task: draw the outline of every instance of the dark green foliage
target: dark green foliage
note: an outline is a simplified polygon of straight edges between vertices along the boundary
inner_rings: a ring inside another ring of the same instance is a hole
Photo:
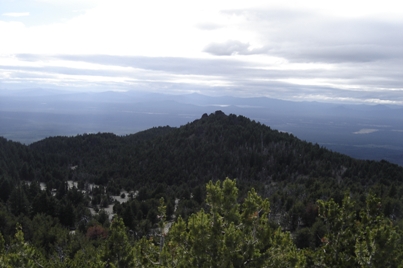
[[[353,243],[348,233],[338,233],[345,236],[346,258],[359,255],[360,263],[364,263],[370,258],[379,258],[369,241],[380,238],[378,247],[392,248],[383,239],[382,231],[393,233],[398,231],[385,226],[403,226],[403,168],[384,161],[379,162],[356,160],[277,131],[242,116],[226,115],[218,111],[179,128],[161,127],[122,137],[109,133],[87,134],[70,137],[52,137],[27,146],[0,138],[0,230],[6,246],[14,240],[16,222],[21,223],[27,241],[36,247],[41,254],[55,261],[65,259],[58,267],[78,267],[93,261],[95,267],[104,267],[107,261],[105,251],[102,259],[91,255],[104,245],[108,232],[102,232],[102,239],[85,237],[89,229],[99,225],[107,231],[110,225],[109,216],[104,211],[110,204],[114,204],[113,210],[130,232],[123,235],[123,227],[117,223],[114,227],[122,240],[134,245],[137,240],[155,233],[161,223],[160,200],[165,200],[164,221],[199,221],[203,211],[214,211],[208,217],[215,215],[227,219],[228,228],[249,220],[239,218],[234,211],[238,209],[237,204],[245,204],[250,189],[270,202],[267,225],[275,231],[280,223],[282,231],[289,231],[296,246],[312,253],[307,258],[308,263],[322,265],[332,256],[313,254],[335,230],[323,216],[316,200],[321,200],[345,217],[346,229],[357,233],[357,240]],[[225,197],[236,197],[230,200],[212,201],[211,191],[219,189],[210,185],[206,191],[205,184],[211,180],[213,186],[220,179],[226,177],[236,178],[237,193],[223,191]],[[380,225],[375,224],[374,216],[365,216],[362,212],[368,209],[368,195],[379,197],[379,208],[375,217],[385,217],[389,220]],[[110,265],[125,265],[131,262],[119,258],[109,261]],[[370,233],[353,225],[357,222],[374,230]],[[345,193],[349,194],[353,206],[346,209]],[[277,238],[289,245],[289,237],[282,236],[280,231]],[[67,180],[73,180],[78,183],[78,187],[68,188]],[[120,204],[113,197],[125,198],[127,202]],[[91,215],[88,208],[89,204],[99,214]],[[76,231],[76,236],[67,236],[69,229]],[[46,190],[41,190],[39,182],[46,182]],[[239,266],[238,258],[235,253],[233,265]],[[334,265],[350,265],[350,263],[335,262]],[[142,240],[142,246],[149,247],[149,243]],[[96,187],[90,189],[90,183],[97,183]],[[211,250],[219,245],[211,242]],[[123,189],[129,193],[120,195]],[[197,264],[203,260],[192,260]],[[150,255],[157,256],[158,250]],[[128,256],[132,256],[133,252],[127,252]],[[210,206],[219,203],[219,207]]]
[[[8,199],[12,191],[13,187],[13,186],[10,180],[3,177],[0,177],[0,198],[3,202],[7,202]]]
[[[61,224],[67,227],[73,227],[75,222],[75,218],[74,209],[73,205],[69,202],[59,205],[59,219]]]
[[[37,195],[33,200],[32,205],[32,209],[33,215],[43,213],[51,216],[55,216],[57,207],[56,206],[56,199],[48,194],[46,191],[43,191]]]
[[[15,215],[17,216],[21,214],[29,214],[30,210],[30,205],[25,192],[24,188],[20,185],[15,188],[14,188],[9,197],[7,202],[11,212]]]
[[[266,184],[272,182],[294,181],[305,178],[336,179],[342,188],[355,187],[354,183],[358,183],[357,187],[370,186],[379,181],[375,176],[382,177],[382,184],[389,185],[395,181],[401,184],[402,169],[386,162],[360,161],[329,151],[321,147],[297,139],[291,135],[279,132],[241,116],[231,115],[227,116],[219,111],[176,129],[167,127],[154,129],[123,137],[105,133],[79,135],[75,137],[53,137],[33,144],[28,147],[8,142],[9,147],[18,148],[29,156],[7,163],[7,174],[13,174],[14,169],[23,171],[17,173],[16,177],[19,178],[34,170],[34,176],[48,182],[52,181],[52,188],[61,190],[59,182],[71,178],[77,179],[81,184],[85,180],[108,186],[108,193],[117,195],[122,188],[131,189],[147,188],[139,190],[138,199],[158,198],[166,186],[187,184],[191,187],[184,188],[182,197],[187,199],[193,188],[201,185],[209,180],[229,176],[237,178],[241,186],[245,183],[257,182]],[[196,201],[200,204],[200,195],[196,194]],[[343,189],[339,194],[338,201],[342,197]],[[33,162],[22,162],[28,158]],[[45,164],[46,170],[39,168]],[[328,193],[316,193],[323,196]]]

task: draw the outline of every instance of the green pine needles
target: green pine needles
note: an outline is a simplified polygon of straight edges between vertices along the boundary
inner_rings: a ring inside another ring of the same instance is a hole
[[[393,225],[391,221],[382,215],[380,199],[368,193],[365,209],[357,210],[355,204],[347,194],[340,205],[332,199],[317,202],[320,220],[325,232],[318,247],[297,248],[292,234],[269,222],[270,205],[268,199],[264,199],[252,188],[240,203],[236,181],[227,178],[223,181],[209,182],[206,187],[206,210],[202,209],[190,215],[187,220],[179,217],[173,222],[167,222],[165,198],[160,198],[158,210],[158,227],[140,239],[134,239],[121,218],[114,218],[109,228],[107,236],[100,236],[97,243],[89,243],[70,235],[64,242],[64,248],[59,248],[62,255],[45,258],[35,246],[25,241],[21,226],[17,226],[15,238],[7,242],[0,233],[0,267],[210,267],[401,267],[403,259],[402,238],[401,231]],[[69,255],[69,247],[80,247]]]

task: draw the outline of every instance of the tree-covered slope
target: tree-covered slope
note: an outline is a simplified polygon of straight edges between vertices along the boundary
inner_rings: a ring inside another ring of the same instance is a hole
[[[99,249],[108,250],[108,244],[102,239],[113,239],[113,226],[109,237],[108,232],[110,225],[108,215],[103,209],[113,205],[113,212],[123,219],[118,223],[132,231],[124,238],[130,240],[130,245],[145,246],[155,251],[158,243],[136,244],[139,239],[153,233],[161,222],[160,199],[164,199],[166,206],[165,218],[172,223],[181,216],[184,221],[178,221],[176,227],[192,226],[204,217],[210,221],[200,222],[203,228],[208,228],[212,216],[203,212],[212,209],[205,192],[215,189],[208,181],[219,181],[227,177],[235,179],[240,192],[230,201],[235,204],[248,202],[248,191],[253,187],[256,194],[269,201],[271,208],[264,213],[264,227],[275,235],[269,239],[287,239],[287,248],[295,252],[296,248],[311,248],[312,252],[299,257],[308,263],[334,262],[335,256],[320,253],[320,248],[339,251],[349,258],[354,255],[357,262],[363,262],[368,257],[382,259],[374,250],[372,241],[379,243],[378,247],[390,248],[390,244],[382,239],[393,233],[393,245],[399,243],[403,214],[403,168],[385,161],[380,162],[357,160],[301,140],[288,133],[283,133],[242,116],[230,115],[217,111],[178,128],[158,127],[127,136],[119,136],[109,133],[87,134],[70,137],[51,137],[27,146],[0,138],[0,230],[5,242],[0,241],[0,252],[2,245],[24,245],[21,237],[14,237],[16,223],[21,224],[26,240],[47,259],[68,258],[78,261],[86,261],[92,258],[80,256],[80,248],[92,253]],[[189,240],[189,245],[194,242],[189,229],[171,235],[171,244],[184,252],[195,249],[179,246],[175,241],[184,234]],[[230,218],[216,226],[226,231],[232,225],[237,226],[241,221]],[[13,262],[13,258],[25,250],[11,248],[6,252],[6,262]],[[123,189],[128,190],[126,202],[121,204],[116,199]],[[268,250],[272,244],[264,244],[257,255],[269,256]],[[349,245],[327,243],[342,236]],[[244,235],[239,228],[232,231],[239,239]],[[69,236],[66,231],[75,228],[77,236]],[[68,187],[67,180],[76,182],[78,187]],[[46,190],[41,189],[39,182],[46,182]],[[99,187],[90,188],[89,183],[97,183]],[[282,231],[289,231],[293,234],[282,236]],[[335,261],[334,265],[342,263],[344,257]],[[241,209],[234,213],[239,216],[245,211]],[[106,261],[104,257],[98,256],[98,261]],[[245,237],[251,239],[250,229]],[[158,254],[150,259],[156,262]],[[217,246],[228,247],[220,242]],[[263,263],[271,259],[264,257]],[[181,261],[188,264],[191,259]],[[203,240],[203,234],[196,238]],[[230,209],[228,201],[225,209]]]
[[[373,183],[373,176],[381,177],[389,181],[399,181],[403,173],[401,168],[385,162],[358,161],[348,157],[300,140],[291,135],[273,130],[266,126],[241,116],[226,115],[219,111],[210,115],[204,114],[202,118],[178,128],[155,128],[132,135],[122,137],[105,133],[82,135],[74,137],[55,137],[46,139],[28,146],[35,152],[51,158],[64,166],[79,165],[81,170],[96,176],[106,170],[111,177],[131,179],[135,184],[155,182],[164,182],[168,184],[178,184],[191,181],[203,182],[228,176],[242,180],[269,182],[275,181],[294,180],[305,176],[318,177],[352,178],[365,185]]]
[[[186,219],[179,217],[167,228],[165,198],[160,198],[158,206],[158,227],[146,237],[134,238],[132,230],[128,231],[123,220],[119,217],[114,218],[108,226],[97,221],[92,222],[85,235],[81,232],[67,234],[57,224],[46,233],[44,226],[39,226],[37,232],[42,234],[33,239],[25,238],[27,229],[17,223],[15,235],[4,239],[0,232],[0,267],[6,267],[173,267],[324,267],[400,267],[403,261],[402,238],[402,231],[380,213],[380,199],[370,194],[366,197],[366,207],[357,211],[351,198],[347,195],[343,198],[342,206],[333,201],[318,200],[319,217],[317,223],[322,225],[323,232],[317,232],[320,242],[317,246],[307,247],[301,250],[293,237],[300,237],[283,230],[270,222],[270,201],[258,195],[254,189],[250,190],[242,202],[238,201],[238,189],[235,182],[227,178],[223,181],[209,182],[206,186],[205,208],[194,213]],[[41,223],[49,225],[46,217],[40,216],[33,219],[36,224],[42,219]],[[57,242],[49,243],[52,238]],[[58,230],[57,237],[53,234]]]
[[[372,190],[381,195],[386,195],[391,187],[401,196],[403,168],[385,161],[380,162],[356,160],[341,154],[330,151],[317,145],[302,141],[292,135],[278,131],[242,116],[230,115],[218,111],[210,115],[204,114],[201,118],[179,128],[157,127],[131,135],[119,136],[109,133],[87,134],[70,137],[51,137],[27,146],[1,139],[2,148],[1,171],[8,180],[37,180],[49,183],[57,189],[61,181],[69,179],[92,182],[105,185],[113,181],[115,187],[136,190],[143,188],[154,189],[162,185],[180,187],[186,193],[191,193],[197,187],[211,180],[217,180],[227,177],[236,178],[241,189],[253,186],[262,194],[272,198],[277,211],[288,210],[295,204],[291,201],[283,200],[286,195],[306,203],[313,202],[317,199],[333,197],[340,201],[346,190],[359,195]]]
[[[82,135],[74,137],[54,137],[32,144],[29,149],[46,160],[47,173],[42,172],[36,176],[41,180],[54,180],[53,186],[62,177],[78,180],[86,180],[106,185],[111,189],[124,188],[140,191],[142,197],[150,197],[161,191],[180,198],[190,198],[191,194],[200,191],[200,186],[211,180],[218,180],[226,177],[235,178],[243,191],[252,186],[272,202],[272,211],[283,225],[290,229],[295,229],[298,225],[298,219],[303,217],[303,224],[313,224],[312,205],[316,200],[333,198],[340,203],[346,191],[363,207],[366,193],[373,192],[384,199],[385,207],[385,214],[392,217],[401,218],[403,205],[398,197],[403,193],[403,168],[385,161],[380,162],[357,160],[301,140],[287,133],[283,133],[242,116],[230,115],[218,111],[210,115],[204,114],[201,118],[179,128],[161,127],[122,137],[105,133]],[[68,167],[72,166],[79,166],[73,173]]]

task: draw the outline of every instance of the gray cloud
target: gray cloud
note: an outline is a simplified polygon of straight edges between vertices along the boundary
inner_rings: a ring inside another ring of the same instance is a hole
[[[106,66],[111,66],[130,67],[144,70],[146,75],[152,71],[158,72],[158,77],[164,79],[168,76],[173,75],[197,75],[211,77],[222,77],[227,80],[238,83],[243,83],[242,81],[265,79],[285,79],[294,77],[301,78],[315,78],[336,76],[333,72],[320,69],[315,71],[307,70],[301,70],[297,71],[292,69],[288,70],[268,70],[264,69],[265,65],[258,65],[249,63],[231,58],[205,59],[196,59],[173,57],[132,57],[116,56],[94,55],[85,56],[59,55],[51,57],[46,55],[44,59],[39,55],[19,54],[18,58],[22,60],[37,61],[44,60],[61,59],[76,62],[84,62]],[[46,73],[63,74],[71,75],[118,76],[127,75],[129,71],[117,71],[112,69],[100,70],[95,69],[91,70],[83,68],[53,67],[24,67],[23,69],[19,66],[3,66],[4,69],[20,71],[24,70],[31,71],[38,71]],[[345,75],[352,75],[349,71]]]
[[[263,50],[259,49],[252,49],[250,48],[250,44],[241,42],[236,40],[228,40],[227,42],[221,43],[212,43],[206,46],[206,48],[202,51],[209,53],[213,55],[220,56],[241,55],[263,54]]]
[[[403,45],[402,35],[397,29],[403,25],[399,22],[393,23],[366,19],[362,20],[319,18],[314,14],[282,11],[251,11],[239,12],[235,15],[246,16],[250,23],[244,27],[256,28],[264,45],[258,49],[253,49],[249,43],[232,40],[222,43],[211,43],[205,47],[205,52],[218,56],[243,55],[245,57],[220,57],[200,59],[196,58],[128,56],[89,55],[43,55],[21,54],[16,56],[19,60],[27,62],[62,60],[69,61],[73,67],[58,67],[43,65],[37,67],[9,66],[0,63],[0,73],[8,73],[7,77],[2,77],[1,88],[30,86],[72,88],[89,88],[93,90],[137,90],[175,92],[197,92],[214,95],[266,96],[283,99],[341,101],[348,99],[363,103],[372,99],[384,101],[397,101],[403,103],[401,67],[403,63],[402,49]],[[292,64],[285,68],[247,61],[247,55],[262,54],[281,57]],[[87,69],[81,62],[99,64],[102,68]],[[293,63],[310,65],[307,68],[293,67]],[[80,80],[82,76],[95,77],[87,81]],[[320,65],[315,67],[317,63],[329,65],[326,69]],[[96,77],[104,77],[106,81],[98,81]],[[65,80],[58,78],[59,74],[65,76]]]
[[[328,45],[318,48],[314,48],[310,47],[300,48],[293,51],[285,52],[287,51],[278,51],[278,55],[282,56],[297,62],[320,62],[325,63],[360,62],[368,62],[380,60],[384,59],[390,56],[383,50],[380,47],[372,45],[350,45],[347,44],[343,45],[338,45],[336,46]]]
[[[350,62],[367,62],[395,58],[403,59],[403,36],[402,32],[403,26],[403,20],[395,21],[390,21],[367,17],[363,18],[343,18],[327,17],[306,11],[302,11],[278,9],[279,10],[263,10],[225,11],[230,14],[244,17],[247,23],[244,27],[258,33],[264,48],[259,51],[271,55],[283,57],[291,61],[300,62],[321,62],[325,63]]]
[[[365,102],[372,99],[403,102],[403,78],[402,74],[403,58],[403,19],[376,18],[371,16],[357,18],[324,16],[313,11],[293,9],[263,9],[224,10],[210,22],[208,17],[202,19],[201,23],[193,22],[193,30],[206,38],[201,50],[207,54],[205,58],[92,55],[40,55],[26,54],[14,55],[6,61],[0,60],[0,85],[1,89],[32,86],[39,87],[72,88],[94,90],[140,90],[172,92],[184,92],[195,91],[207,94],[221,94],[251,96],[265,96],[287,99],[341,100],[348,99]],[[29,16],[21,17],[21,22],[29,26],[53,23],[73,16],[68,4],[51,9],[50,16],[39,20],[44,5],[36,3],[30,11]],[[8,9],[2,10],[2,14],[23,10],[32,4],[29,0],[11,4]],[[218,28],[229,39],[224,42],[217,42],[216,36]],[[167,34],[160,37],[172,39],[170,45],[181,45],[174,35]],[[193,53],[191,48],[200,49],[199,45],[188,48],[187,55]],[[6,16],[0,16],[8,21],[12,20]],[[194,51],[196,56],[202,51]],[[133,47],[133,54],[138,52]],[[81,64],[90,63],[95,65]]]
[[[149,70],[167,72],[175,74],[192,75],[227,75],[236,74],[247,68],[247,63],[231,59],[199,59],[176,57],[155,57],[133,56],[120,56],[98,55],[56,55],[54,56],[44,56],[49,60],[54,59],[58,59],[81,62],[85,62],[104,65],[139,68],[146,70]],[[16,57],[22,60],[36,61],[41,59],[41,55],[21,54]]]

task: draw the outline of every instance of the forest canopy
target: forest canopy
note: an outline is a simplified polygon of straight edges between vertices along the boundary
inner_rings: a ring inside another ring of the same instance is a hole
[[[25,243],[21,226],[17,224],[15,236],[6,244],[0,234],[0,267],[172,267],[388,267],[398,267],[403,262],[402,239],[402,231],[395,227],[390,220],[382,216],[379,198],[372,195],[367,196],[365,209],[357,211],[348,195],[344,196],[341,207],[331,199],[328,201],[318,200],[320,222],[324,230],[320,245],[314,248],[298,249],[293,240],[292,234],[269,222],[270,205],[268,199],[264,199],[252,188],[242,202],[238,203],[238,189],[235,181],[227,178],[225,181],[209,182],[206,187],[207,195],[205,200],[207,211],[202,209],[190,215],[187,220],[180,217],[167,229],[165,200],[161,197],[158,209],[158,228],[151,234],[138,240],[133,239],[119,216],[113,219],[108,232],[104,236],[102,227],[97,231],[98,235],[83,237],[78,234],[69,234],[65,239],[63,247],[59,245],[56,254],[47,258],[41,252],[42,248],[31,243]],[[75,247],[75,252],[68,251]]]
[[[187,267],[192,266],[221,267],[283,267],[335,267],[398,267],[401,263],[401,243],[403,196],[403,168],[387,162],[357,160],[278,131],[242,116],[230,115],[218,111],[178,128],[157,127],[131,135],[119,136],[109,133],[85,134],[72,137],[51,137],[28,146],[0,138],[0,238],[1,266],[63,267],[146,266]]]

